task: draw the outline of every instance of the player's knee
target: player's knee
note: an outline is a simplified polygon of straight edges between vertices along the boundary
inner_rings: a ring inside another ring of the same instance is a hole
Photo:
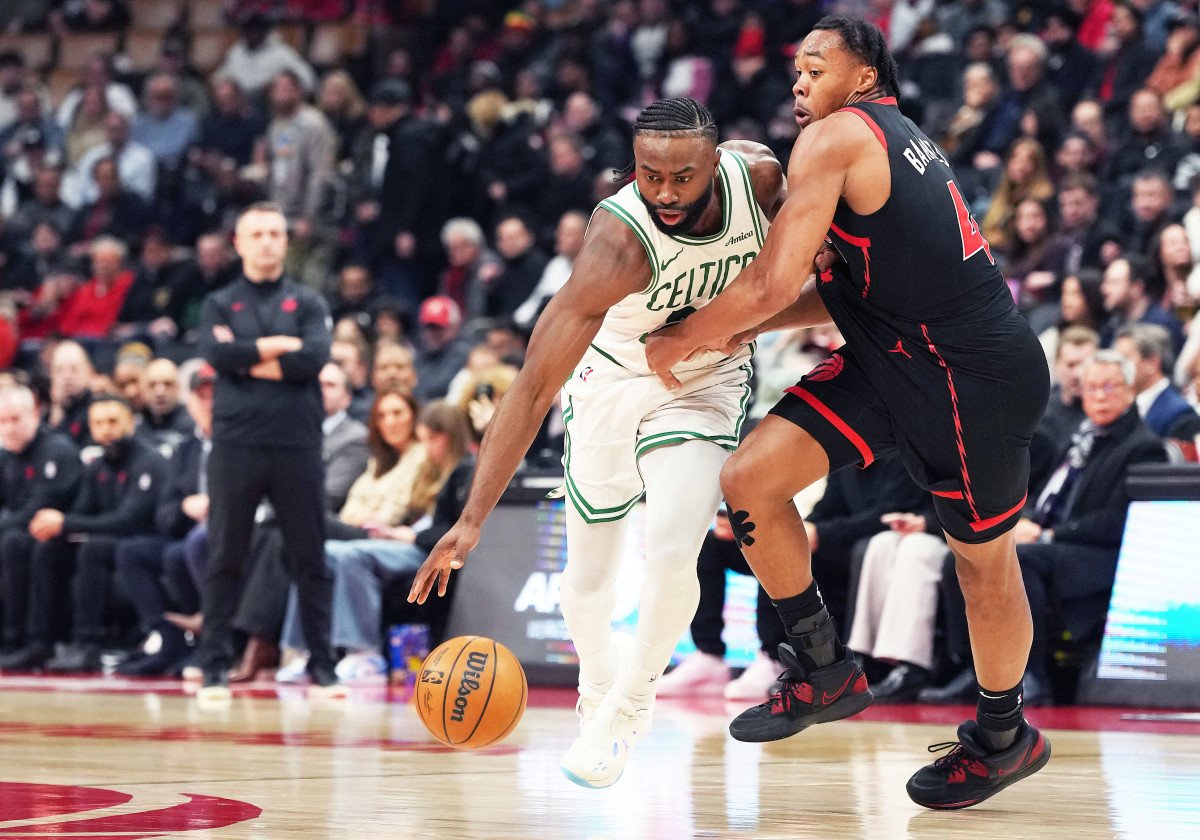
[[[739,452],[735,452],[723,465],[720,475],[720,484],[725,500],[744,499],[754,493],[754,477],[751,459]]]

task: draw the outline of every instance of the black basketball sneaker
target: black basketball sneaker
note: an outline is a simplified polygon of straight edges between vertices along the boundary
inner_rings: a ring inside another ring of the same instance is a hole
[[[779,740],[798,733],[811,725],[847,718],[862,711],[870,705],[873,699],[864,674],[848,649],[839,662],[806,673],[804,665],[798,659],[791,645],[785,643],[778,646],[780,659],[787,668],[780,678],[781,688],[766,701],[743,712],[730,723],[729,730],[734,739],[747,742],[761,742]]]
[[[958,729],[958,741],[929,746],[929,752],[950,751],[913,775],[907,785],[907,793],[913,801],[927,808],[948,810],[970,807],[994,795],[1015,782],[1040,770],[1049,760],[1051,753],[1050,741],[1025,720],[1021,722],[1014,745],[1002,751],[989,753],[985,748],[981,728],[975,720],[967,720]]]

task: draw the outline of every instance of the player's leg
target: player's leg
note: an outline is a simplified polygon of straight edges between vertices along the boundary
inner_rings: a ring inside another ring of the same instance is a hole
[[[649,731],[657,681],[694,614],[700,596],[695,564],[703,538],[714,517],[720,501],[718,474],[729,453],[717,445],[701,440],[653,449],[641,457],[640,466],[647,493],[646,532],[646,575],[641,598],[636,642],[619,663],[615,686],[607,692],[591,720],[563,759],[564,774],[577,784],[593,788],[608,787],[620,778],[632,748]],[[602,603],[605,613],[591,617],[594,624],[607,623],[614,603],[611,597]],[[581,668],[581,697],[585,697],[583,672]],[[567,598],[563,597],[564,618],[567,612]],[[567,588],[564,574],[564,597]]]
[[[626,548],[628,529],[628,516],[613,521],[589,523],[568,500],[565,512],[567,544],[567,561],[560,583],[560,605],[564,620],[580,661],[579,685],[580,699],[578,711],[585,722],[593,717],[600,702],[612,686],[618,672],[618,653],[613,644],[611,618],[616,602],[616,580]]]

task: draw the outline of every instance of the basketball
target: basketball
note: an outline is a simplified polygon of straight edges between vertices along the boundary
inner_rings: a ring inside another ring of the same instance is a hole
[[[503,645],[489,638],[480,636],[461,636],[446,641],[429,654],[420,670],[413,699],[420,719],[433,736],[443,743],[456,748],[475,749],[498,743],[516,728],[525,709],[528,693],[526,676],[517,658]]]

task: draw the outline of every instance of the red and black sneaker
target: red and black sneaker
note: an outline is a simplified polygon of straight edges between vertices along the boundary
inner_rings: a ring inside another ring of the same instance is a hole
[[[778,740],[794,735],[813,724],[829,722],[849,717],[866,709],[873,699],[864,674],[848,649],[840,662],[807,673],[790,644],[779,644],[780,659],[787,668],[780,677],[782,687],[765,702],[748,709],[733,720],[729,727],[730,734],[737,740],[747,742],[762,742]]]
[[[968,720],[958,727],[958,741],[932,745],[929,752],[950,751],[912,776],[907,785],[907,793],[915,803],[931,809],[948,810],[970,807],[994,795],[1015,782],[1040,770],[1049,760],[1051,753],[1050,742],[1035,727],[1022,720],[1013,746],[998,752],[989,752],[985,750],[982,729],[975,720]]]

